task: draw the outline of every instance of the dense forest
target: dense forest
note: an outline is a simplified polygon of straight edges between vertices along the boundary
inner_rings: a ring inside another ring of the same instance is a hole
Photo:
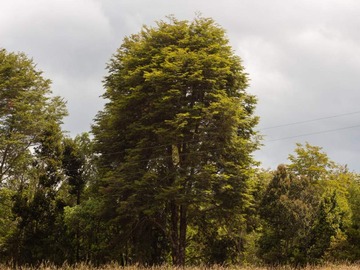
[[[257,98],[246,91],[249,79],[239,57],[234,54],[224,30],[211,19],[198,16],[192,21],[181,21],[171,17],[166,21],[159,21],[155,27],[143,27],[139,33],[126,37],[107,65],[107,75],[104,79],[104,109],[97,114],[90,132],[71,138],[62,128],[62,121],[67,114],[65,100],[51,93],[51,84],[27,55],[0,49],[0,260],[4,263],[35,265],[45,261],[55,264],[89,262],[96,265],[113,262],[123,265],[140,265],[267,264],[272,265],[289,264],[298,266],[333,261],[360,261],[360,177],[344,166],[332,161],[320,147],[307,144],[297,144],[293,153],[289,153],[288,163],[281,165],[274,171],[263,169],[253,154],[261,145],[261,135],[256,129],[259,119],[255,114]]]

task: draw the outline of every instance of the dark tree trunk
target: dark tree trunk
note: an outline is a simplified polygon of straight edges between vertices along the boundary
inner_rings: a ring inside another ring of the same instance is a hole
[[[179,205],[173,198],[169,203],[170,207],[170,215],[171,219],[170,234],[172,246],[171,247],[171,251],[172,261],[174,265],[179,266],[184,266],[185,264],[186,235],[187,227],[187,207],[183,205]],[[168,147],[167,151],[169,156],[168,163],[168,167],[170,172],[175,172],[174,160],[180,159],[179,153],[173,153],[173,147]],[[171,185],[175,182],[174,178],[171,178],[169,184]],[[173,156],[176,154],[178,156]]]
[[[171,233],[170,233],[172,240],[172,260],[174,265],[177,265],[178,263],[179,245],[178,223],[179,219],[178,210],[176,203],[173,201],[172,200],[170,204],[171,212]]]
[[[179,263],[178,265],[184,266],[185,264],[185,257],[186,241],[187,221],[187,207],[183,205],[181,206],[180,207],[180,226],[179,245]]]
[[[179,206],[172,202],[171,211],[171,227],[172,249],[172,260],[174,265],[179,266],[185,266],[185,256],[186,242],[187,220],[187,207],[183,206]]]

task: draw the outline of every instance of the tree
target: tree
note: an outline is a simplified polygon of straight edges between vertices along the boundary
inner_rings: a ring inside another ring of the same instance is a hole
[[[82,136],[78,136],[74,139],[70,138],[65,138],[63,141],[63,146],[64,150],[62,163],[64,168],[65,173],[68,179],[69,190],[69,194],[74,195],[76,199],[76,205],[79,205],[81,200],[81,196],[84,190],[86,184],[87,178],[90,176],[85,174],[88,169],[86,168],[87,162],[87,155],[82,147],[81,143],[85,143],[89,148],[90,146],[88,135],[84,134]]]
[[[308,255],[308,260],[312,262],[324,260],[330,257],[335,260],[350,260],[351,258],[347,253],[348,240],[346,232],[352,225],[351,216],[353,215],[351,207],[351,197],[349,192],[354,181],[354,174],[350,173],[346,166],[342,166],[331,160],[321,147],[311,145],[307,142],[305,145],[297,144],[295,151],[296,155],[289,155],[289,159],[292,163],[288,167],[297,175],[305,175],[312,180],[312,185],[317,187],[318,192],[321,202],[317,211],[314,215],[313,227],[309,234],[314,239],[307,243]]]
[[[353,180],[349,187],[349,201],[350,207],[352,211],[352,215],[351,218],[352,220],[350,228],[348,228],[347,232],[349,245],[348,250],[348,254],[347,259],[351,261],[360,261],[360,180],[359,175],[354,175]]]
[[[313,146],[307,143],[305,146],[297,144],[294,155],[288,155],[292,163],[287,166],[283,165],[279,167],[262,200],[261,215],[265,221],[264,232],[260,242],[260,255],[264,261],[274,264],[287,263],[302,265],[309,263],[318,263],[325,259],[349,259],[347,252],[348,245],[346,232],[351,225],[351,209],[349,205],[349,189],[352,185],[354,176],[343,167],[330,160],[326,153],[321,151],[321,147]]]
[[[336,196],[336,192],[334,192],[329,196],[325,196],[322,200],[318,208],[314,221],[314,223],[310,231],[310,240],[307,246],[307,252],[308,260],[312,263],[316,262],[322,259],[327,251],[331,248],[331,244],[340,236],[343,234],[342,230],[343,222],[343,218],[344,214],[339,206]]]
[[[1,188],[0,191],[0,253],[2,253],[4,244],[5,244],[7,238],[12,232],[16,227],[12,211],[12,197],[15,193],[13,191],[7,188]]]
[[[2,240],[1,251],[15,262],[27,262],[32,263],[37,260],[52,259],[56,256],[56,244],[60,233],[54,229],[60,204],[56,200],[56,192],[62,181],[61,168],[61,142],[63,134],[61,128],[62,120],[66,113],[65,102],[59,97],[51,97],[50,81],[42,77],[42,72],[37,70],[35,64],[22,53],[9,53],[3,48],[0,52],[0,190],[5,197],[0,201],[6,205],[4,217],[11,218],[11,222],[2,219],[2,225],[11,225],[6,234]]]
[[[260,257],[267,263],[278,265],[279,264],[306,264],[306,252],[304,246],[307,241],[308,232],[313,222],[315,212],[319,201],[317,189],[312,185],[310,180],[305,176],[297,176],[291,173],[284,165],[280,165],[277,170],[265,193],[261,203],[260,215],[265,221],[264,231],[260,241]]]
[[[73,241],[74,252],[71,253],[76,256],[71,256],[67,259],[71,262],[79,262],[81,257],[82,240],[85,229],[89,224],[85,226],[80,226],[78,219],[83,217],[79,213],[81,208],[85,208],[85,205],[80,206],[80,204],[84,198],[85,189],[95,173],[93,164],[94,160],[92,153],[92,143],[88,133],[84,133],[73,138],[64,138],[63,145],[62,165],[66,177],[66,181],[64,191],[65,197],[67,197],[66,202],[67,205],[64,218],[67,225],[67,230],[69,237]],[[91,219],[86,219],[86,223],[92,223]],[[87,216],[92,216],[97,213],[92,213]],[[71,250],[71,246],[67,249]]]
[[[14,262],[19,263],[39,263],[46,260],[56,263],[61,263],[64,258],[64,253],[63,253],[65,229],[63,225],[62,218],[64,203],[58,196],[58,191],[64,179],[62,171],[62,143],[63,136],[60,125],[61,115],[54,114],[48,115],[46,127],[39,136],[39,140],[34,150],[34,154],[31,171],[31,176],[17,191],[14,200],[13,212],[18,220],[17,229],[11,237],[9,243],[9,248],[13,250],[11,255]]]
[[[185,261],[187,230],[197,216],[209,213],[225,231],[240,229],[227,226],[228,220],[236,216],[244,224],[245,210],[252,203],[248,184],[251,173],[250,168],[254,162],[251,153],[259,146],[253,129],[258,120],[254,115],[255,98],[246,92],[247,78],[240,60],[233,52],[223,30],[211,19],[198,17],[192,22],[178,20],[172,17],[167,22],[161,21],[154,27],[143,27],[141,32],[126,38],[109,63],[104,85],[106,89],[104,96],[108,101],[103,111],[98,114],[93,129],[96,150],[100,155],[100,162],[103,181],[99,183],[104,193],[107,207],[113,210],[113,219],[117,219],[124,231],[123,235],[134,248],[131,252],[148,261],[156,261],[163,258],[162,252],[170,248],[173,264],[183,265]],[[153,238],[147,241],[150,247],[138,243],[142,235]],[[144,249],[153,250],[145,256]]]
[[[17,54],[13,53],[9,53],[5,50],[1,48],[0,53],[0,185],[17,185],[24,177],[23,175],[29,165],[29,157],[31,156],[29,149],[37,143],[40,135],[46,124],[49,112],[55,103],[61,103],[58,97],[50,98],[50,80],[42,78],[42,72],[37,70],[35,64],[22,53]]]
[[[295,155],[290,154],[288,158],[291,162],[289,168],[297,175],[305,175],[312,180],[323,180],[327,178],[333,171],[336,167],[335,163],[329,159],[328,155],[324,152],[323,152],[321,147],[310,145],[307,141],[304,146],[299,143],[295,144],[298,146],[295,149]]]

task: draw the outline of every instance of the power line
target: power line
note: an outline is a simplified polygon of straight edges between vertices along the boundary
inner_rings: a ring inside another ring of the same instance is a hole
[[[271,140],[266,141],[268,142],[272,142],[279,141],[296,138],[315,135],[329,133],[344,130],[360,127],[360,123],[359,125],[350,126],[346,127],[328,130],[316,132],[308,133],[297,135],[280,138]],[[173,155],[163,155],[159,157],[158,157],[139,159],[134,162],[154,161],[158,161],[157,160],[169,158],[173,157]],[[180,153],[179,152],[178,157],[190,155],[205,154],[209,152],[209,150],[199,150],[194,152]],[[100,155],[105,155],[116,154],[124,151],[120,151],[118,152],[106,153]],[[216,148],[210,150],[215,151],[223,150],[223,147],[219,148]],[[158,147],[162,147],[167,145],[161,145]],[[152,147],[148,147],[151,148],[156,148],[156,146]],[[190,142],[196,142],[194,141],[187,141]],[[148,148],[143,148],[146,149]]]
[[[273,126],[262,128],[259,131],[265,130],[278,128],[283,127],[291,126],[301,124],[313,122],[329,119],[341,117],[350,115],[359,114],[360,112],[360,111],[355,111],[357,112],[353,112],[341,114],[330,116],[318,118],[301,121],[290,123]]]
[[[360,113],[360,111],[354,111],[356,112],[351,112],[347,113],[324,117],[312,119],[296,122],[284,124],[262,128],[257,131],[259,131],[278,128],[283,127],[295,125],[312,122],[328,119],[341,117]],[[174,143],[169,143],[165,144],[160,144],[152,146],[142,147],[135,147],[139,150],[161,149],[161,148],[174,145]],[[124,153],[128,150],[126,149],[122,150],[113,152],[102,153],[101,155],[105,156]],[[203,141],[199,139],[194,139],[192,140],[188,140],[177,142],[180,143],[184,144],[193,143],[200,143]],[[318,133],[308,133],[310,134],[299,135],[288,137],[276,139],[276,141],[284,139],[287,139],[299,137],[318,134]],[[324,132],[320,132],[319,134],[329,132],[331,131],[326,131]],[[269,141],[273,141],[275,140],[271,140]]]
[[[350,129],[360,127],[360,123],[359,125],[350,126],[346,127],[328,130],[310,133],[303,134],[292,136],[275,139],[267,141],[267,142],[271,142],[285,140],[289,139],[302,137],[307,136],[315,135],[333,132]],[[156,161],[160,159],[164,159],[173,157],[173,155],[162,155],[164,156],[157,157],[140,159],[135,161],[136,163],[146,161]],[[179,152],[178,157],[191,155],[204,154],[209,153],[209,150],[200,150],[190,153],[180,153]],[[223,147],[219,148],[216,148],[210,150],[215,151],[223,150]]]
[[[315,135],[329,133],[344,130],[360,127],[360,124],[357,125],[340,128],[322,131],[309,133],[285,137],[271,140],[266,141],[268,142],[272,142],[279,141],[296,138]],[[135,160],[136,163],[140,162],[149,161],[156,161],[165,159],[173,157],[173,155],[163,155],[159,157],[147,158],[146,158]],[[199,151],[183,153],[178,153],[178,157],[192,155],[204,154],[209,153],[209,150],[197,150]],[[222,147],[220,148],[216,148],[210,149],[213,151],[217,151],[225,149]],[[105,153],[100,155],[107,155],[119,153],[120,152],[114,152],[112,153]],[[156,146],[152,147],[148,147],[151,148],[155,148]],[[161,145],[161,147],[162,147],[167,145]],[[191,142],[195,142],[193,141],[188,141]]]
[[[360,123],[359,125],[350,126],[346,127],[328,130],[316,132],[308,133],[297,135],[286,137],[270,140],[269,140],[266,142],[271,142],[284,140],[302,137],[314,135],[329,133],[338,131],[345,130],[349,129],[356,128],[360,127]],[[184,156],[188,155],[199,154],[207,153],[210,151],[206,150],[199,150],[201,151],[196,151],[192,153],[179,153],[178,156]],[[157,157],[153,158],[150,158],[137,160],[136,162],[151,161],[160,159]],[[171,155],[164,155],[159,158],[169,158],[173,156]],[[213,149],[210,150],[214,151],[218,151],[224,149],[222,148],[217,148]]]
[[[358,112],[353,112],[349,113],[341,114],[325,117],[302,121],[291,123],[265,128],[260,130],[272,129],[282,127],[289,126],[306,123],[313,122],[321,120],[335,118],[350,115],[356,114],[360,113],[360,111],[356,111]],[[278,141],[296,138],[301,137],[321,134],[333,132],[343,130],[359,127],[360,127],[360,125],[354,125],[356,126],[351,126],[347,127],[328,130],[316,132],[302,134],[286,137],[270,140],[266,141],[269,142]],[[170,146],[174,145],[174,143],[171,143],[167,144],[162,144],[153,146],[145,147],[140,147],[136,148],[139,150],[158,149],[168,146]],[[102,153],[103,156],[117,154],[124,153],[127,151],[125,150],[121,150],[121,151]],[[200,143],[204,141],[200,140],[190,140],[188,141],[183,141],[178,143]]]
[[[270,140],[266,141],[269,142],[279,141],[283,140],[296,138],[301,137],[315,135],[327,133],[333,132],[337,131],[350,129],[360,127],[360,123],[359,125],[350,126],[341,128],[334,129],[322,131],[310,133],[303,134],[297,135],[286,137]]]

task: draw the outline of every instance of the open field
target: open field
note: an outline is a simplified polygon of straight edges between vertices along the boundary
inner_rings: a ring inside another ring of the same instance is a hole
[[[180,269],[185,270],[201,270],[205,269],[214,270],[278,270],[291,270],[296,268],[287,266],[275,267],[271,268],[265,267],[243,266],[230,266],[232,267],[214,266],[208,267],[204,266],[190,267],[180,268],[182,267],[165,266],[149,267],[147,268],[139,266],[130,266],[124,267],[114,264],[110,264],[103,266],[99,267],[95,267],[84,264],[80,264],[76,266],[65,265],[61,267],[57,267],[57,266],[45,264],[39,267],[18,267],[14,268],[10,266],[0,265],[0,270],[9,270],[13,269],[30,270],[94,270],[134,270],[138,269],[161,270]],[[308,266],[301,269],[308,270],[360,270],[360,264],[354,264],[350,265],[342,264],[327,264],[329,265],[317,266]]]

